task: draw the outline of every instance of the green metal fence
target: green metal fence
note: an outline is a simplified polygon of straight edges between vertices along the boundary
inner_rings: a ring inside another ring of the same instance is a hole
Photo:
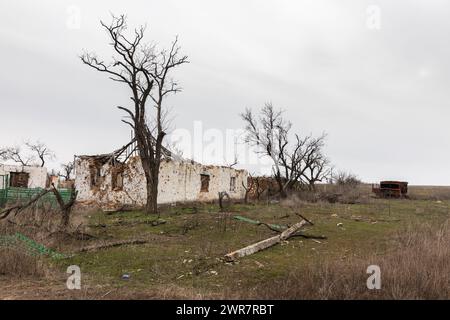
[[[6,197],[7,193],[6,192],[6,188],[9,186],[8,175],[0,175],[0,207],[4,206],[6,202]]]
[[[10,203],[23,203],[28,201],[32,198],[38,194],[42,192],[43,188],[21,188],[9,187],[8,176],[6,175],[0,175],[0,208]],[[57,205],[57,201],[55,195],[51,192],[44,195],[38,202],[40,204],[48,204],[52,206]],[[59,192],[65,203],[70,200],[73,190],[69,189],[58,189]]]

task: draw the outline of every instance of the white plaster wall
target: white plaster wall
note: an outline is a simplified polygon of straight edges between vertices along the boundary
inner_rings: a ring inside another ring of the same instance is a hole
[[[218,199],[218,192],[225,191],[234,199],[242,199],[245,195],[245,190],[242,184],[247,185],[247,172],[243,170],[236,170],[228,167],[206,166],[191,162],[178,162],[170,160],[163,160],[160,169],[158,193],[158,204],[191,201],[210,201]],[[130,159],[124,171],[124,185],[123,190],[111,190],[111,174],[109,165],[104,165],[100,171],[104,178],[103,183],[98,187],[91,188],[90,182],[89,159],[77,159],[75,166],[76,173],[75,186],[78,191],[78,201],[92,201],[98,204],[114,206],[124,204],[144,205],[146,201],[146,186],[144,173],[138,157]],[[209,192],[201,192],[201,174],[210,174]],[[235,191],[230,190],[230,177],[236,177]]]
[[[47,169],[42,167],[23,166],[11,165],[6,165],[0,164],[0,175],[9,175],[10,172],[25,172],[29,174],[28,188],[45,188],[47,179]]]

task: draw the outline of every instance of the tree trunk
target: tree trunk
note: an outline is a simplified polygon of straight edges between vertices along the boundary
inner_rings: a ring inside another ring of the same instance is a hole
[[[157,200],[158,194],[158,180],[154,181],[154,179],[150,179],[148,180],[147,181],[147,196],[146,213],[153,214],[158,214]]]
[[[281,198],[285,198],[286,197],[286,193],[284,189],[282,178],[279,170],[273,175],[278,186],[279,192]]]
[[[158,208],[157,204],[158,194],[159,169],[160,164],[159,162],[152,165],[146,160],[141,159],[145,174],[146,180],[146,186],[147,196],[146,207],[145,209],[147,214],[158,214]]]
[[[157,200],[158,194],[158,181],[159,175],[160,159],[155,159],[155,153],[149,149],[153,147],[152,144],[151,137],[148,137],[146,133],[145,123],[136,126],[135,133],[139,151],[140,161],[143,169],[146,182],[146,201],[145,212],[148,214],[158,214]]]
[[[286,198],[287,196],[286,189],[281,178],[282,177],[277,177],[277,182],[279,189],[280,197],[282,198]]]

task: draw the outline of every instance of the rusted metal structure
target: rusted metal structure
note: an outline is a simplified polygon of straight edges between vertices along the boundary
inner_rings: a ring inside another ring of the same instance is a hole
[[[408,189],[408,182],[398,181],[381,181],[380,184],[373,184],[372,187],[372,192],[376,194],[378,197],[383,198],[402,198],[407,197]]]

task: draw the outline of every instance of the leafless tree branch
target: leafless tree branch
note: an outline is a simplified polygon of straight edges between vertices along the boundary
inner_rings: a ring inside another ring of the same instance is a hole
[[[155,44],[145,44],[143,40],[146,27],[142,26],[135,29],[130,35],[126,35],[127,27],[127,19],[125,15],[113,16],[110,25],[101,21],[101,25],[105,30],[110,40],[110,45],[113,49],[114,55],[112,61],[107,63],[92,53],[85,53],[80,56],[82,62],[97,71],[108,74],[111,80],[126,84],[131,90],[132,107],[118,106],[120,110],[126,113],[127,119],[121,120],[133,129],[147,184],[147,212],[157,213],[157,191],[160,161],[164,151],[163,140],[167,133],[167,110],[164,105],[165,97],[181,91],[181,87],[171,76],[172,70],[179,66],[188,62],[187,56],[179,54],[181,49],[178,43],[178,37],[173,41],[169,50],[158,50]],[[152,103],[153,108],[148,110],[148,102]]]

